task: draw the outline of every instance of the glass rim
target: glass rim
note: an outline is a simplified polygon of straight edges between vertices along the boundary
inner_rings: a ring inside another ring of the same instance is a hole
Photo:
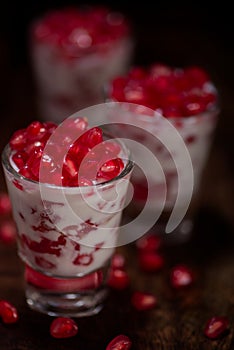
[[[90,189],[97,188],[107,187],[113,183],[123,178],[131,172],[134,166],[134,162],[130,159],[131,155],[130,151],[124,143],[123,141],[116,137],[115,140],[117,139],[127,157],[127,162],[124,167],[120,174],[112,179],[102,182],[98,183],[88,186],[66,186],[51,184],[46,182],[42,182],[27,178],[19,173],[12,165],[10,161],[9,162],[9,157],[12,152],[9,143],[6,144],[2,152],[1,157],[2,163],[4,167],[10,174],[14,176],[15,179],[29,183],[35,185],[42,186],[46,187],[50,189],[59,189],[65,191],[71,192],[79,190],[82,191],[82,190],[89,191]]]

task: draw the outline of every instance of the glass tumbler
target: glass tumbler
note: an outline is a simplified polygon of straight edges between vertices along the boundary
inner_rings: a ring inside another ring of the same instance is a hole
[[[153,228],[158,234],[173,233],[164,238],[169,242],[179,242],[186,241],[192,232],[194,219],[198,206],[198,197],[202,176],[210,150],[219,112],[219,104],[217,90],[206,72],[199,67],[174,68],[161,64],[153,64],[150,68],[134,67],[124,76],[117,77],[106,87],[107,101],[119,101],[119,108],[115,108],[115,114],[110,112],[110,120],[114,121],[112,127],[115,133],[132,141],[129,145],[136,165],[132,175],[132,182],[134,186],[134,198],[126,213],[133,218],[144,210],[145,214],[142,230]],[[142,152],[143,147],[148,153]]]
[[[119,175],[108,181],[87,186],[73,187],[65,187],[28,179],[17,172],[12,162],[12,152],[8,143],[2,154],[2,161],[7,185],[13,208],[13,214],[18,230],[18,253],[25,266],[25,289],[27,304],[33,309],[50,315],[87,316],[98,313],[101,309],[108,293],[106,285],[110,261],[115,249],[121,217],[133,164],[129,157],[128,149],[121,141],[113,140],[121,152],[121,157],[124,161],[124,168]]]
[[[103,7],[94,6],[90,7],[85,7],[62,8],[58,10],[52,10],[34,21],[29,29],[30,35],[29,48],[33,75],[35,80],[36,92],[36,101],[40,117],[45,120],[60,122],[77,111],[92,105],[103,102],[103,85],[115,76],[126,72],[130,64],[133,52],[133,38],[129,22],[122,14]]]

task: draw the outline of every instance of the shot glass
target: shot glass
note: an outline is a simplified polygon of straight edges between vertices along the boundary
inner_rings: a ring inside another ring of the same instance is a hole
[[[91,6],[93,7],[65,8],[48,12],[33,22],[30,28],[30,38],[29,47],[32,66],[37,93],[37,104],[40,116],[46,120],[60,122],[78,110],[103,102],[103,85],[116,75],[125,74],[131,62],[133,51],[133,38],[131,25],[124,15],[103,7]]]
[[[122,213],[129,181],[133,166],[128,150],[124,144],[103,132],[98,128],[92,128],[71,144],[71,136],[74,141],[78,132],[79,136],[87,126],[86,120],[82,118],[69,119],[64,131],[64,127],[56,127],[51,123],[34,122],[26,128],[15,133],[2,153],[2,161],[7,185],[13,209],[13,214],[18,230],[18,253],[25,267],[25,292],[27,302],[30,308],[50,315],[87,316],[99,313],[108,294],[107,281],[110,261],[115,250]],[[78,172],[74,170],[79,168],[73,159],[76,154],[78,162],[78,152],[83,158]],[[97,168],[97,160],[104,165]]]
[[[206,71],[200,67],[191,66],[183,68],[170,67],[163,64],[156,63],[147,68],[133,67],[126,75],[117,77],[110,82],[106,89],[107,101],[119,101],[119,109],[115,114],[115,133],[136,142],[130,146],[136,164],[140,162],[141,166],[135,166],[132,176],[132,182],[134,186],[134,199],[127,212],[130,216],[138,215],[142,210],[146,211],[145,220],[151,222],[154,230],[160,234],[171,232],[175,233],[164,238],[169,242],[176,242],[186,241],[192,232],[195,215],[199,206],[198,197],[202,176],[210,150],[219,112],[219,102],[217,89]],[[149,156],[140,150],[143,146],[150,152]],[[156,217],[153,225],[152,217]]]

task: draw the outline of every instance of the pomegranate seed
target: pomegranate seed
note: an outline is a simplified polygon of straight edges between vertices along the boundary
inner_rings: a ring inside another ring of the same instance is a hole
[[[11,220],[7,220],[3,222],[2,222],[0,226],[0,242],[2,242],[6,244],[10,244],[15,242],[16,238],[16,228],[15,223]]]
[[[5,324],[10,324],[14,323],[18,321],[18,314],[17,310],[12,304],[5,300],[0,300],[0,316]]]
[[[207,321],[204,331],[204,333],[208,338],[213,339],[215,339],[223,335],[227,329],[229,325],[229,322],[227,318],[225,317],[220,316],[216,316],[211,318]]]
[[[125,261],[125,257],[121,254],[117,253],[116,252],[112,258],[111,263],[112,270],[113,269],[118,269],[123,270],[125,267],[126,262]]]
[[[172,286],[173,287],[178,289],[190,286],[194,281],[194,274],[190,268],[189,268],[185,265],[178,265],[172,268],[170,275],[170,282]]]
[[[3,192],[1,193],[0,194],[0,215],[10,214],[12,208],[11,206],[11,202],[8,194]]]
[[[78,176],[78,167],[74,159],[68,154],[65,159],[63,166],[64,175],[68,176],[73,177],[73,178]]]
[[[132,79],[135,79],[139,80],[145,78],[146,74],[145,70],[143,68],[139,67],[134,67],[130,70],[129,75]]]
[[[19,151],[14,154],[13,153],[12,159],[16,165],[19,169],[23,167],[23,165],[24,167],[28,158],[28,156],[26,152],[24,151]]]
[[[41,122],[37,121],[33,121],[27,128],[26,130],[27,136],[28,139],[31,140],[35,139],[41,131],[45,132],[45,128],[44,126]]]
[[[121,335],[116,336],[115,338],[111,340],[111,342],[107,345],[106,350],[129,350],[131,348],[132,344],[132,343],[129,337],[121,334]]]
[[[157,300],[155,296],[153,294],[149,293],[144,293],[137,291],[132,295],[131,302],[135,309],[141,311],[153,309],[156,305],[157,304]]]
[[[57,127],[57,125],[53,122],[44,122],[43,125],[50,134],[52,134],[55,130]]]
[[[26,130],[24,129],[20,129],[13,133],[13,134],[9,142],[10,146],[12,150],[23,150],[27,143],[26,134]]]
[[[184,116],[191,116],[199,114],[205,111],[206,107],[206,106],[203,100],[202,100],[196,96],[188,96],[183,102],[181,108]]]
[[[124,167],[124,165],[122,159],[118,158],[116,158],[108,161],[102,165],[97,175],[98,178],[102,178],[108,180],[115,178],[122,170]]]
[[[111,269],[110,271],[110,275],[107,282],[109,286],[110,287],[117,290],[122,290],[128,287],[130,282],[129,276],[128,275],[126,271],[119,269]]]
[[[75,321],[72,319],[68,317],[56,317],[52,322],[50,326],[50,333],[52,337],[57,338],[67,338],[75,336],[78,332],[78,327]]]
[[[159,254],[157,252],[151,251],[147,251],[143,253],[140,253],[138,258],[139,260],[139,264],[141,269],[146,272],[156,272],[163,268],[165,262],[163,257]]]
[[[139,249],[139,251],[147,252],[152,251],[156,251],[160,248],[161,244],[161,239],[158,235],[154,234],[147,234],[147,235],[137,240],[136,245],[137,249]]]
[[[79,138],[79,142],[83,143],[85,145],[90,148],[92,148],[96,145],[102,142],[103,140],[102,134],[102,130],[101,129],[97,127],[93,127],[87,131]]]
[[[194,67],[189,67],[185,69],[185,74],[192,83],[194,85],[201,87],[207,82],[210,80],[208,75],[202,68],[193,66]]]

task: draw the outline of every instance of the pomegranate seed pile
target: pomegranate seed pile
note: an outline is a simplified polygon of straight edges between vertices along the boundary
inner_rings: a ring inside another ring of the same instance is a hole
[[[156,63],[148,68],[136,67],[132,68],[125,76],[117,77],[110,83],[109,97],[115,101],[133,103],[139,104],[160,112],[166,118],[187,117],[199,114],[212,107],[217,101],[217,96],[216,91],[206,71],[199,67],[191,66],[183,69],[173,68],[163,64]]]
[[[9,143],[12,151],[13,151],[12,160],[16,166],[19,173],[29,179],[46,183],[71,187],[78,186],[90,186],[96,183],[104,182],[112,179],[119,175],[125,166],[122,159],[118,156],[121,150],[119,145],[113,141],[104,142],[103,133],[99,127],[88,128],[88,124],[86,118],[79,118],[72,119],[67,119],[63,124],[62,128],[57,137],[51,136],[58,126],[54,123],[48,122],[33,121],[28,127],[16,131],[12,136]],[[82,168],[81,175],[78,171]]]
[[[104,7],[91,7],[84,9],[79,9],[75,8],[65,8],[61,10],[48,12],[42,19],[37,22],[33,29],[33,33],[32,34],[36,40],[50,43],[61,48],[69,56],[76,57],[90,51],[94,50],[101,45],[107,45],[129,34],[129,25],[123,15],[119,13],[116,13]]]

